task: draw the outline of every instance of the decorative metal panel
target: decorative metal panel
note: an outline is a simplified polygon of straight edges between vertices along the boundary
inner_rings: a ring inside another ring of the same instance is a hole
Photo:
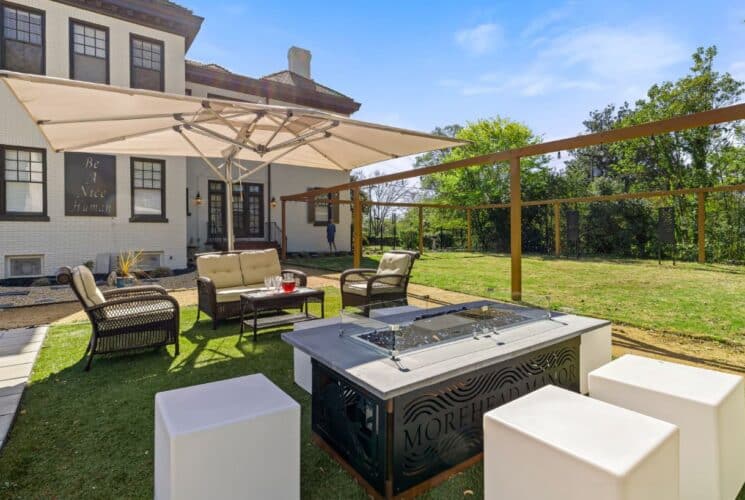
[[[579,337],[559,344],[419,390],[394,399],[393,448],[392,469],[394,494],[400,493],[475,456],[483,450],[482,418],[484,413],[546,385],[551,384],[579,392]]]
[[[312,363],[313,375],[312,430],[323,439],[374,488],[382,494],[385,490],[386,470],[387,463],[386,456],[387,418],[384,401],[374,397],[361,388],[345,379],[313,359]]]
[[[579,243],[579,212],[575,210],[567,210],[566,215],[567,241],[571,243]]]
[[[116,156],[81,153],[65,153],[65,215],[72,216],[94,216],[111,217],[116,216]]]
[[[660,243],[671,244],[675,244],[675,237],[674,230],[675,226],[674,207],[660,207],[658,211],[657,236]]]
[[[483,450],[482,418],[484,413],[541,387],[550,384],[579,392],[579,352],[580,338],[576,338],[421,389],[393,398],[391,414],[386,413],[386,406],[392,402],[379,399],[313,359],[312,429],[370,484],[381,495],[397,495],[473,457]],[[391,489],[385,488],[388,480]]]

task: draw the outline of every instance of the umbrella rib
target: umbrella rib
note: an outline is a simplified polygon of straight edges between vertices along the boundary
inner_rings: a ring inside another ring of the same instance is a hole
[[[354,145],[377,153],[386,156],[390,157],[392,159],[399,158],[399,155],[384,151],[348,138],[340,135],[337,133],[329,133],[330,135],[343,141]]]
[[[191,139],[189,139],[183,131],[177,128],[177,132],[201,158],[223,181],[226,181],[226,176],[222,174],[219,170],[219,168],[215,166],[193,142]]]
[[[37,120],[37,125],[42,125],[46,126],[74,124],[91,123],[111,121],[125,121],[145,119],[168,118],[173,117],[174,113],[158,113],[160,114],[123,116],[114,116],[94,118],[59,120]],[[182,113],[183,116],[189,116],[196,115],[200,112],[196,112]]]
[[[276,137],[280,131],[284,128],[293,115],[292,112],[288,112],[285,117],[283,121],[276,127],[273,133],[269,139],[264,145],[264,149],[268,150],[271,143]],[[276,123],[276,121],[270,117],[269,119]]]
[[[320,137],[304,142],[299,143],[292,147],[282,152],[273,158],[265,161],[252,169],[241,175],[234,182],[239,182],[245,178],[251,175],[255,172],[278,160],[282,157],[288,154],[302,146],[307,144],[312,141],[317,141],[322,139],[325,137]]]
[[[297,142],[303,143],[307,141],[308,138],[320,133],[327,137],[328,137],[329,132],[327,131],[339,125],[339,121],[333,121],[323,127],[317,129],[308,127],[304,133],[295,136],[295,138],[289,140],[267,149],[267,151],[273,151],[290,146]]]
[[[346,169],[342,165],[332,158],[327,154],[323,152],[311,143],[307,142],[306,143],[308,146],[334,165],[341,170],[346,171]],[[290,129],[284,125],[285,130],[286,130],[291,134],[297,138],[299,134],[297,134]],[[267,117],[276,124],[276,120],[271,117]]]
[[[54,149],[55,152],[61,152],[74,150],[97,146],[110,143],[123,141],[128,139],[140,137],[151,134],[166,131],[175,127],[171,125],[166,127],[160,127],[156,129],[149,130],[100,140],[87,143],[77,144],[69,147]],[[242,112],[240,113],[236,113],[235,116],[239,116],[247,113]]]
[[[194,129],[193,132],[209,137],[213,139],[217,139],[242,149],[247,148],[252,150],[257,153],[259,153],[258,148],[252,147],[246,144],[243,144],[236,140],[224,135],[197,124],[188,124],[186,123],[182,126],[189,130]]]

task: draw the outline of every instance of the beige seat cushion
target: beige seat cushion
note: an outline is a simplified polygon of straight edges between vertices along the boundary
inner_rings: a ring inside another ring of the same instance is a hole
[[[410,256],[406,254],[384,253],[380,261],[377,273],[378,275],[395,274],[406,276],[408,274],[410,265]],[[398,278],[393,278],[389,279],[384,279],[379,282],[391,285],[400,285],[402,281]]]
[[[375,282],[371,291],[371,295],[397,293],[404,293],[403,287],[380,282]],[[362,296],[367,296],[367,282],[353,282],[351,283],[347,282],[344,286],[344,292]]]
[[[243,285],[233,287],[225,288],[217,290],[216,299],[217,303],[235,302],[240,300],[240,295],[257,289],[263,288],[264,286],[263,282],[245,286]]]
[[[83,300],[85,307],[90,307],[104,303],[106,301],[102,293],[95,283],[95,279],[89,268],[85,266],[76,266],[72,271],[73,284]]]
[[[234,254],[220,255],[204,255],[197,258],[197,271],[199,277],[206,277],[211,279],[217,289],[221,289],[243,285],[239,255]]]
[[[246,285],[256,283],[263,283],[265,277],[272,276],[278,276],[281,272],[281,268],[279,258],[276,249],[269,249],[257,251],[248,251],[240,253],[240,263],[243,280],[242,284]]]

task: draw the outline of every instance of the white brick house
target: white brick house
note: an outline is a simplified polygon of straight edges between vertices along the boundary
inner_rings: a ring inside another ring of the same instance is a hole
[[[42,135],[5,86],[0,86],[0,279],[52,275],[59,266],[98,261],[97,271],[106,272],[110,257],[126,250],[145,250],[152,266],[161,265],[176,269],[187,267],[187,249],[202,250],[223,242],[224,194],[200,160],[180,157],[131,158],[127,156],[67,155],[50,151]],[[288,55],[292,69],[257,79],[232,73],[218,66],[187,61],[184,54],[201,27],[202,18],[166,0],[12,0],[0,0],[0,69],[199,96],[227,98],[266,103],[303,105],[349,115],[361,106],[352,99],[310,80],[310,52],[293,48]],[[258,172],[239,188],[234,208],[237,248],[267,245],[278,239],[279,210],[273,208],[272,199],[312,188],[347,182],[349,173],[279,165]],[[337,241],[339,250],[349,250],[349,207],[309,211],[304,204],[288,205],[288,251],[318,251],[326,249],[323,221],[330,216],[338,221]],[[198,194],[202,204],[195,203]]]

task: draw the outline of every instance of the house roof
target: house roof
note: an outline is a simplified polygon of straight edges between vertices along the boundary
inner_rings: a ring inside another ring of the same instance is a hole
[[[188,50],[200,29],[204,18],[196,15],[190,10],[169,0],[53,0],[58,2],[160,30],[183,36],[186,42],[184,49]]]
[[[258,96],[275,100],[342,114],[349,115],[355,112],[360,108],[361,104],[341,93],[295,73],[286,70],[271,74],[258,79],[234,73],[220,65],[186,60],[186,81]]]

